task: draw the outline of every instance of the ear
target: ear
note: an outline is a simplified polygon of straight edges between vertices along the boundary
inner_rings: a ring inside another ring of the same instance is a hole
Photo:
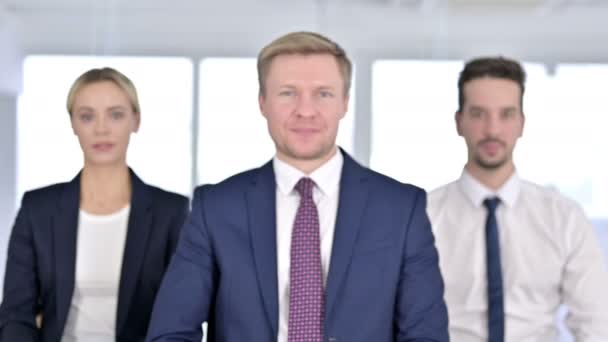
[[[77,135],[76,130],[74,124],[74,118],[72,114],[69,114],[70,120],[70,124],[74,135]]]
[[[460,111],[456,111],[458,112],[455,112],[454,118],[457,132],[459,136],[463,136],[461,128],[462,112]]]
[[[137,133],[139,129],[141,121],[141,117],[140,113],[134,113],[135,119],[134,126],[132,131],[133,133]]]
[[[342,114],[340,118],[340,119],[344,118],[344,117],[348,111],[349,105],[350,94],[347,93],[344,97],[343,110]]]
[[[519,133],[519,137],[522,137],[524,131],[526,118],[522,110],[521,117],[522,119],[520,131]]]
[[[261,91],[258,96],[258,102],[260,111],[262,115],[262,116],[266,117],[266,113],[265,96]]]

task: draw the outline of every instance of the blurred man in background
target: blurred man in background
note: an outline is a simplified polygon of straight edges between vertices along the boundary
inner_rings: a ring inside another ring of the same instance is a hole
[[[459,108],[455,115],[457,133],[465,139],[468,150],[468,160],[459,179],[429,193],[428,210],[440,254],[440,265],[446,284],[446,301],[448,305],[451,340],[456,341],[479,342],[484,341],[495,342],[556,341],[557,335],[554,317],[559,305],[566,304],[569,311],[566,324],[578,341],[608,341],[608,273],[600,247],[591,225],[578,205],[555,191],[519,179],[513,160],[513,150],[524,129],[525,117],[522,109],[525,79],[525,72],[518,62],[500,57],[475,59],[466,64],[459,78]]]

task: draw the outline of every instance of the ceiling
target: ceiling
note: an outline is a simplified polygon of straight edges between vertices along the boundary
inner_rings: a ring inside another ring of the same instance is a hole
[[[465,58],[483,53],[497,53],[541,61],[608,61],[608,23],[608,1],[604,0],[290,0],[231,0],[215,1],[193,0],[0,0],[0,7],[15,23],[13,30],[25,53],[186,55],[195,57],[213,55],[232,56],[255,55],[261,46],[280,34],[294,30],[312,30],[324,33],[335,39],[355,54],[372,58]],[[0,14],[0,29],[3,20]]]
[[[279,0],[258,0],[254,4],[270,4],[275,5],[279,4],[288,5],[309,4],[313,3],[321,6],[353,4],[361,4],[381,8],[387,8],[403,7],[413,9],[421,7],[444,7],[465,9],[502,7],[522,9],[532,9],[542,7],[573,8],[607,6],[607,2],[603,0],[318,0],[314,1],[306,0],[291,0],[287,2]],[[213,6],[220,7],[224,2],[233,5],[239,3],[243,5],[252,4],[252,1],[238,0],[210,2],[199,0],[175,0],[171,1],[161,0],[108,0],[103,2],[90,0],[0,0],[0,5],[10,10],[22,11],[35,10],[84,10],[95,8],[136,9],[166,9],[183,10]]]

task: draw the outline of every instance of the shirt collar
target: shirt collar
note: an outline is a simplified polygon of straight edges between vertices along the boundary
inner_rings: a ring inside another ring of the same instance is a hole
[[[289,195],[293,190],[298,181],[303,177],[310,177],[323,195],[332,195],[338,191],[344,158],[340,150],[337,150],[335,154],[325,163],[308,175],[289,164],[281,160],[275,155],[273,159],[273,166],[277,184],[279,191],[285,195]]]
[[[516,171],[514,172],[504,184],[496,191],[490,189],[476,179],[465,169],[464,169],[459,180],[459,184],[462,190],[475,207],[481,207],[484,199],[491,197],[497,197],[505,204],[510,207],[514,206],[520,192],[520,179]]]

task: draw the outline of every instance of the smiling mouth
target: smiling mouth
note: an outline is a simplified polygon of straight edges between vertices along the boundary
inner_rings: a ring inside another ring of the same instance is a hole
[[[319,132],[321,130],[314,128],[296,128],[291,130],[293,131],[293,132],[301,134],[310,134]]]

